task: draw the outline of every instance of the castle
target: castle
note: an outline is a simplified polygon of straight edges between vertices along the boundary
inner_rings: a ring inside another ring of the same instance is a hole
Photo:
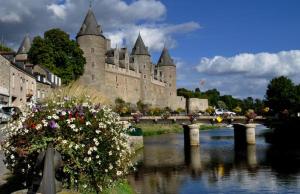
[[[174,110],[178,108],[186,109],[186,98],[177,96],[176,79],[176,66],[170,56],[167,48],[165,46],[156,65],[151,62],[151,56],[140,34],[139,34],[130,55],[127,48],[111,48],[111,42],[103,34],[101,27],[98,23],[93,12],[90,8],[76,37],[77,42],[84,53],[86,60],[85,70],[79,81],[82,84],[96,89],[104,94],[105,96],[113,101],[118,97],[122,98],[125,101],[135,104],[140,100],[144,103],[159,107],[169,107]]]

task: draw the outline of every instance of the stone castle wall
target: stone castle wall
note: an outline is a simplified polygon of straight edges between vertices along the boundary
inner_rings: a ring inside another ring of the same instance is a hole
[[[198,112],[200,111],[204,112],[208,107],[208,99],[202,99],[194,98],[190,98],[189,101],[189,112],[192,113]]]

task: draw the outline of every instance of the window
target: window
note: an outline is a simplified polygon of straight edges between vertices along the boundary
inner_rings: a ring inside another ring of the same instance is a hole
[[[116,83],[118,80],[116,75],[116,77]]]
[[[91,53],[94,53],[94,48],[91,48]]]
[[[40,96],[40,90],[38,90],[37,93],[37,97],[39,100]]]
[[[95,63],[95,62],[92,62],[92,66],[94,69]]]
[[[146,79],[146,75],[144,75],[144,79]]]
[[[92,74],[92,80],[96,79],[95,78],[94,74]]]
[[[144,70],[146,67],[146,65],[144,65]]]

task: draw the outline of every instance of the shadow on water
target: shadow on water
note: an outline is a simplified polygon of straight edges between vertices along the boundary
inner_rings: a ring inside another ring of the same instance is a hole
[[[170,134],[144,138],[144,145],[143,156],[141,159],[141,165],[136,172],[128,177],[129,181],[135,188],[137,193],[150,194],[177,194],[218,193],[300,193],[300,172],[299,153],[297,149],[292,150],[280,149],[270,146],[263,141],[262,134],[262,130],[257,131],[257,145],[241,146],[234,145],[233,136],[233,131],[228,129],[222,129],[217,131],[209,131],[201,132],[200,137],[200,147],[194,147],[184,146],[183,134]]]

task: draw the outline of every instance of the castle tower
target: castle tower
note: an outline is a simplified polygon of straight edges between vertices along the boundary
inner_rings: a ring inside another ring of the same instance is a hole
[[[83,23],[76,37],[77,42],[82,50],[86,59],[86,63],[84,69],[84,74],[80,78],[80,83],[84,85],[90,86],[100,91],[105,91],[105,82],[105,55],[107,48],[107,42],[108,42],[102,33],[102,29],[98,24],[94,14],[91,8],[90,8],[87,13]]]
[[[30,38],[28,34],[26,34],[18,50],[16,57],[15,56],[16,62],[23,63],[27,63],[28,59],[28,53],[31,47],[31,42]]]
[[[136,71],[141,73],[141,100],[145,103],[151,103],[151,99],[149,98],[149,94],[148,92],[150,88],[149,88],[151,84],[151,76],[152,68],[151,57],[146,46],[145,45],[143,40],[140,34],[139,34],[131,53],[133,60],[134,65],[135,63]]]
[[[164,47],[160,57],[157,64],[159,70],[162,71],[163,77],[163,79],[166,83],[166,97],[167,99],[171,97],[177,96],[176,87],[176,66],[174,63],[174,62],[170,56],[170,55],[167,48],[165,47]]]

